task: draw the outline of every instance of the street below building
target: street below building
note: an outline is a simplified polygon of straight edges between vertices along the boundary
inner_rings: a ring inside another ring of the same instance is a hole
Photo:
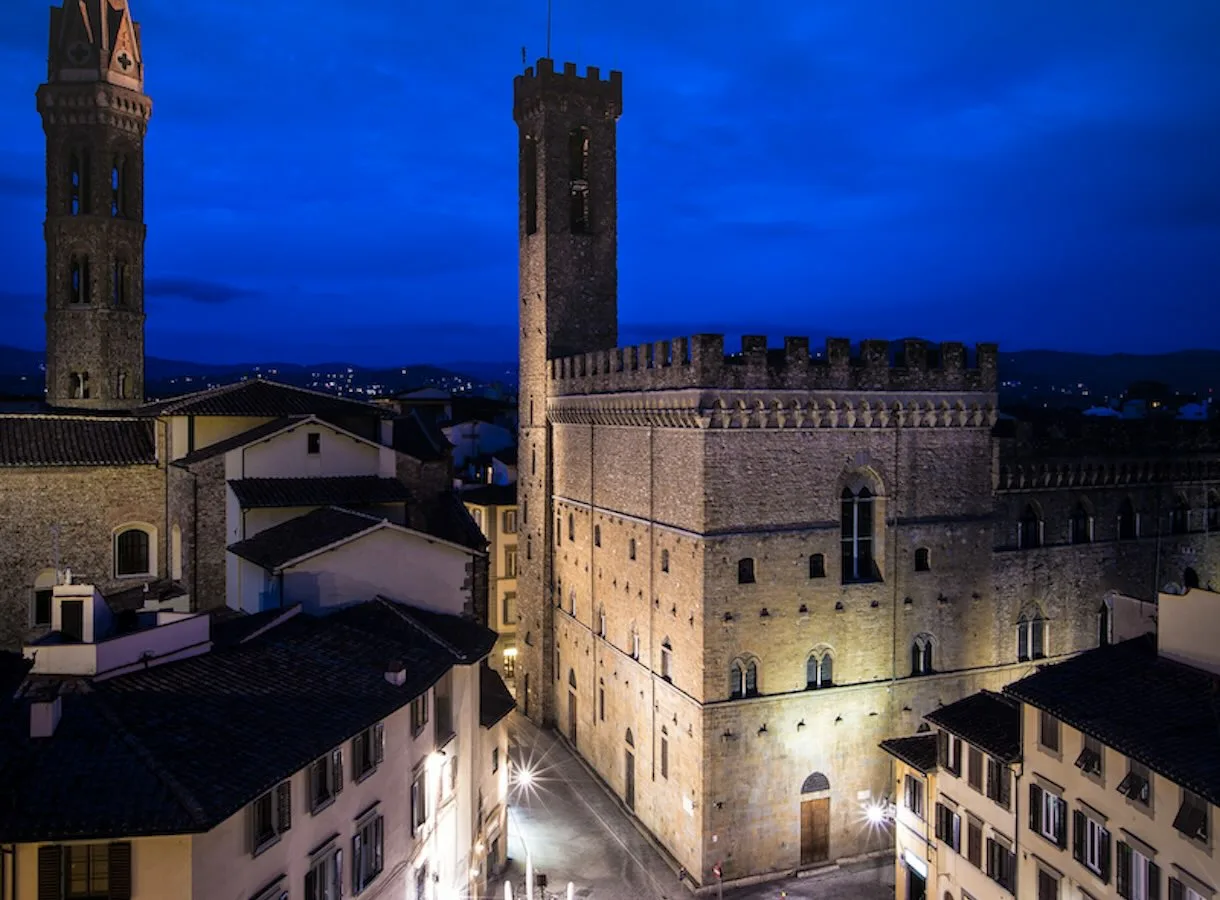
[[[534,874],[546,875],[545,893],[535,892],[535,900],[565,897],[569,880],[579,900],[688,900],[694,896],[679,880],[677,871],[648,837],[633,823],[619,802],[552,732],[541,730],[515,712],[510,721],[510,758],[514,772],[529,772],[528,785],[510,782],[509,836],[507,843],[511,863],[490,896],[504,898],[503,882],[512,882],[514,900],[523,900],[527,852]],[[787,878],[749,886],[724,886],[723,900],[841,900],[887,900],[894,897],[892,858],[834,869],[803,878]],[[717,898],[715,890],[701,896]]]

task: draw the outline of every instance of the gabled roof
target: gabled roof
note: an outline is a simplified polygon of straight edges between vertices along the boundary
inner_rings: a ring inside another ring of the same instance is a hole
[[[269,570],[277,569],[292,561],[308,556],[330,546],[342,543],[380,526],[384,520],[372,516],[335,507],[323,507],[260,532],[227,548],[229,552]]]
[[[413,410],[396,418],[393,423],[393,446],[395,450],[423,462],[442,460],[450,455],[452,446],[442,432],[432,423],[427,422]]]
[[[438,496],[422,511],[424,522],[421,530],[449,542],[481,552],[485,551],[488,545],[486,536],[474,521],[458,494],[450,492]]]
[[[156,464],[155,421],[128,417],[85,415],[18,415],[0,415],[0,467],[123,466]]]
[[[927,720],[996,758],[1006,762],[1013,762],[1021,758],[1021,710],[1019,705],[1004,695],[984,690],[936,710],[926,716]]]
[[[288,416],[280,417],[204,447],[194,450],[175,461],[175,465],[186,466],[208,459],[268,438],[297,425],[310,420],[310,416]]]
[[[464,490],[459,495],[464,503],[481,506],[517,506],[517,485],[506,485],[490,484],[475,487]]]
[[[925,774],[929,773],[936,768],[938,761],[937,739],[935,734],[928,733],[904,737],[888,739],[880,743],[879,747],[908,765]]]
[[[480,727],[491,728],[508,715],[516,706],[515,700],[498,672],[484,664],[479,670],[480,680]]]
[[[232,480],[228,482],[243,509],[321,506],[361,506],[407,502],[410,498],[410,490],[397,479],[375,476],[333,476],[329,477],[251,478]]]
[[[1063,662],[1047,666],[1003,689],[1012,697],[1053,714],[1057,718],[1220,806],[1220,676],[1158,656],[1155,636],[1147,635],[1114,645],[1091,650]]]
[[[271,787],[411,702],[456,664],[478,663],[493,647],[496,635],[472,620],[430,613],[428,629],[416,623],[417,610],[379,599],[320,617],[298,614],[262,632],[195,657],[92,683],[89,692],[64,696],[62,720],[52,738],[29,739],[27,706],[10,692],[0,695],[0,778],[6,789],[0,799],[0,842],[110,838],[209,831]],[[391,661],[404,662],[407,683],[395,687],[383,677]],[[444,644],[430,632],[444,631]]]
[[[145,405],[140,411],[144,414],[171,416],[219,416],[278,417],[296,415],[391,417],[394,413],[371,404],[261,379],[252,379]]]

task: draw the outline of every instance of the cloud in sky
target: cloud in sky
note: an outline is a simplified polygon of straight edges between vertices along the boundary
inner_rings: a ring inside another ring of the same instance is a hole
[[[1008,347],[1151,351],[1220,341],[1220,166],[1215,165],[1220,110],[1220,5],[1184,0],[1118,5],[1097,0],[980,4],[959,0],[834,0],[761,4],[586,0],[555,4],[554,56],[624,70],[625,107],[619,130],[620,310],[625,335],[658,321],[689,324],[656,337],[705,329],[999,341]],[[523,0],[453,4],[323,4],[315,0],[219,0],[194,8],[132,0],[143,28],[148,84],[155,106],[147,144],[149,352],[180,356],[185,334],[203,355],[242,330],[283,336],[281,358],[400,353],[403,360],[514,354],[516,341],[516,140],[510,86],[524,43],[532,61],[543,50],[545,5]],[[46,9],[20,3],[0,40],[10,64],[0,92],[0,128],[11,144],[0,152],[0,196],[12,212],[0,226],[0,240],[16,248],[6,288],[23,296],[41,292],[42,140],[32,92],[45,75]],[[13,334],[42,334],[37,304],[8,308]]]

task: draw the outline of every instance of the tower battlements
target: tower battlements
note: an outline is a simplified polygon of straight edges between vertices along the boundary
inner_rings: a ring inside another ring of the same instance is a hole
[[[555,71],[553,59],[540,58],[535,67],[527,67],[524,74],[514,77],[514,120],[520,122],[525,117],[543,107],[552,105],[574,97],[582,99],[608,116],[617,118],[622,112],[622,72],[610,71],[608,80],[602,78],[598,67],[589,66],[583,75],[579,74],[575,63],[564,63],[562,71]]]
[[[863,340],[854,356],[848,338],[829,338],[823,354],[813,356],[808,337],[785,337],[783,348],[768,348],[766,336],[743,336],[740,352],[725,355],[724,335],[702,334],[549,360],[548,380],[554,396],[686,388],[954,392],[993,392],[996,388],[998,347],[993,343],[976,344],[974,363],[968,365],[966,346],[958,341],[933,344],[915,338],[901,341]]]

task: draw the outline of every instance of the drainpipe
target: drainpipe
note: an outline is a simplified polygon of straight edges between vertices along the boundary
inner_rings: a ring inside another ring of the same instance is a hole
[[[1014,773],[1013,804],[1013,854],[1014,860],[1012,892],[1013,897],[1017,897],[1017,877],[1020,854],[1020,812],[1021,782],[1024,767],[1023,756]]]

